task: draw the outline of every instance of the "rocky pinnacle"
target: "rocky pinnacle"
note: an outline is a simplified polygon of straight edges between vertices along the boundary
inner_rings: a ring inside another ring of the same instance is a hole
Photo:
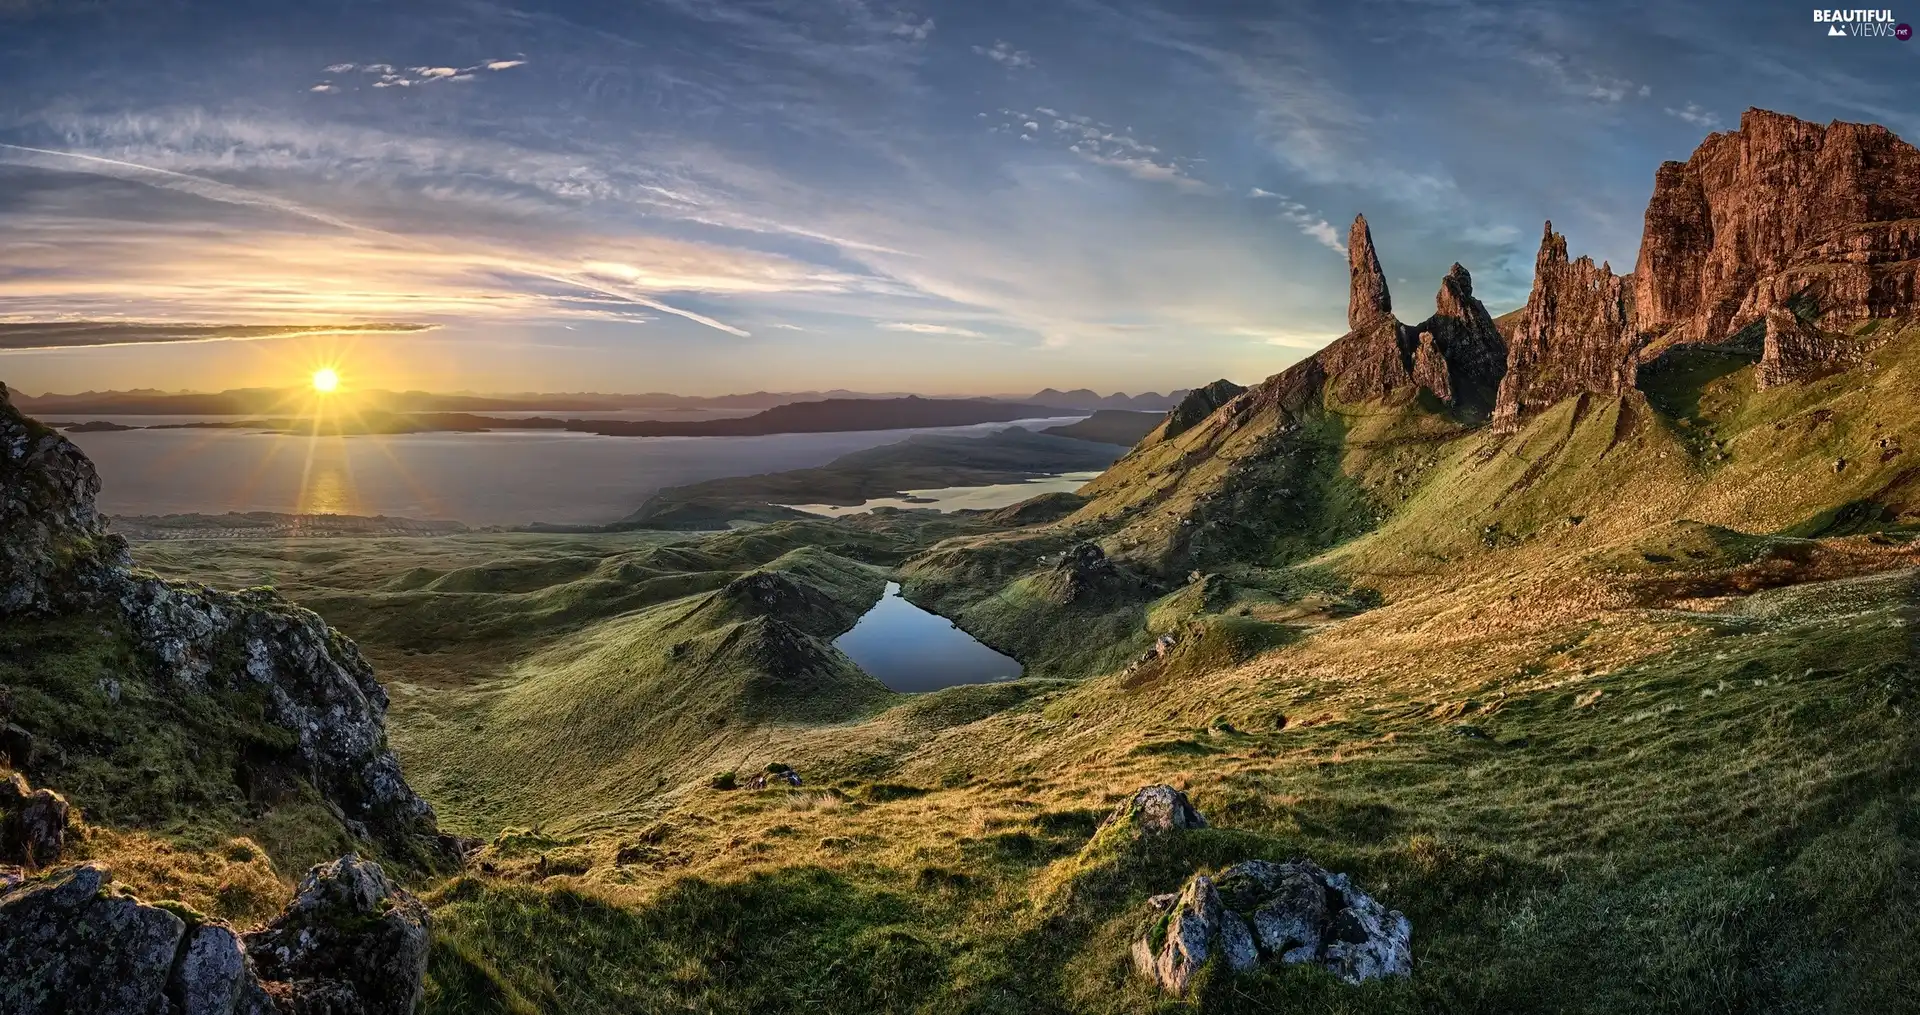
[[[1374,247],[1367,221],[1363,215],[1357,215],[1351,228],[1348,247],[1350,278],[1349,324],[1352,330],[1361,331],[1391,315],[1391,302],[1386,280]]]

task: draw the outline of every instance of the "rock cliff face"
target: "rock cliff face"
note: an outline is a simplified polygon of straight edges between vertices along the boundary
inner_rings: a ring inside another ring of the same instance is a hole
[[[1547,222],[1537,257],[1535,278],[1526,309],[1525,320],[1514,333],[1494,410],[1495,429],[1513,429],[1523,417],[1581,392],[1619,395],[1632,389],[1636,380],[1639,339],[1631,324],[1630,278],[1614,275],[1607,263],[1597,266],[1586,256],[1569,262],[1565,239]]]
[[[1809,292],[1829,322],[1857,320],[1912,308],[1920,223],[1902,222],[1920,217],[1920,152],[1881,126],[1839,122],[1823,126],[1765,110],[1748,109],[1737,131],[1710,135],[1686,161],[1661,165],[1647,213],[1635,279],[1635,323],[1639,330],[1691,342],[1713,342],[1755,321],[1796,293]]]
[[[168,696],[222,694],[259,702],[265,720],[290,734],[285,755],[261,761],[310,781],[351,833],[401,854],[428,859],[450,858],[451,843],[439,837],[432,808],[409,788],[385,739],[386,695],[355,646],[312,613],[263,590],[233,594],[167,581],[130,570],[124,542],[110,532],[94,503],[100,482],[91,463],[72,443],[15,410],[0,386],[0,621],[31,623],[35,618],[68,610],[93,610],[117,616],[131,636],[138,669],[123,679],[143,679]]]
[[[68,439],[13,410],[5,384],[0,384],[0,616],[52,612],[98,595],[127,564],[125,542],[112,534],[94,505],[101,484],[92,463]]]
[[[1867,319],[1905,316],[1920,306],[1920,151],[1879,126],[1837,122],[1823,126],[1765,110],[1749,109],[1738,130],[1709,136],[1685,162],[1667,162],[1657,170],[1635,272],[1621,277],[1585,258],[1568,261],[1564,240],[1547,226],[1526,311],[1518,319],[1494,416],[1497,428],[1513,430],[1527,416],[1576,393],[1619,395],[1634,389],[1639,364],[1677,345],[1758,343],[1761,386],[1794,383],[1856,365],[1873,345],[1847,333]]]

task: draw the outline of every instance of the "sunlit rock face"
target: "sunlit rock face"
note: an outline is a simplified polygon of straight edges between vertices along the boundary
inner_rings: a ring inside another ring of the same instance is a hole
[[[1808,292],[1825,315],[1850,321],[1912,310],[1920,233],[1920,209],[1920,151],[1879,125],[1836,122],[1824,126],[1766,110],[1748,109],[1738,130],[1709,136],[1686,161],[1661,165],[1647,213],[1634,284],[1635,326],[1641,331],[1687,341],[1712,341],[1752,323],[1793,295]]]
[[[1608,264],[1595,265],[1589,256],[1569,261],[1566,240],[1547,223],[1536,259],[1535,277],[1523,322],[1509,343],[1507,366],[1494,407],[1494,425],[1500,429],[1514,428],[1522,417],[1578,393],[1623,394],[1635,386],[1639,340],[1631,325],[1630,278],[1615,275]]]

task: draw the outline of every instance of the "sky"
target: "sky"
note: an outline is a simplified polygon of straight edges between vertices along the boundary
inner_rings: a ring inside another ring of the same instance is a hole
[[[559,0],[334,0],[0,0],[0,381],[29,392],[142,387],[203,390],[292,383],[323,362],[357,386],[492,391],[912,390],[927,393],[1019,393],[1047,385],[1137,392],[1269,376],[1345,330],[1347,224],[1366,213],[1403,318],[1420,319],[1449,264],[1460,261],[1495,314],[1524,303],[1542,220],[1551,219],[1574,249],[1630,270],[1655,169],[1757,105],[1816,120],[1868,120],[1920,139],[1920,42],[1829,36],[1808,7],[1783,3],[1237,2],[1198,0]]]

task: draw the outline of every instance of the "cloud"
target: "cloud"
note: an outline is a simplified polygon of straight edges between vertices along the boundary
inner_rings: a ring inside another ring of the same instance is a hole
[[[1716,115],[1693,102],[1687,102],[1684,106],[1678,109],[1670,107],[1665,108],[1665,113],[1693,125],[1711,130],[1718,130],[1724,125]]]
[[[1253,186],[1247,194],[1248,199],[1277,201],[1280,206],[1280,217],[1297,227],[1300,232],[1343,257],[1347,255],[1347,249],[1337,229],[1323,217],[1310,211],[1307,206],[1284,195]]]
[[[436,325],[409,323],[285,325],[183,324],[160,322],[91,321],[0,321],[0,351],[61,349],[89,347],[260,340],[325,334],[405,334],[432,330]]]
[[[523,59],[485,60],[472,66],[458,67],[439,65],[423,65],[400,68],[390,64],[378,63],[360,65],[352,63],[334,63],[323,68],[324,72],[333,75],[345,75],[356,71],[376,78],[370,86],[377,89],[407,88],[417,85],[436,82],[463,82],[474,81],[480,71],[502,71],[523,66],[528,62]],[[324,82],[309,89],[314,92],[339,92],[343,86],[333,82]]]
[[[1256,340],[1264,345],[1307,351],[1316,351],[1339,337],[1339,333],[1331,333],[1281,328],[1246,326],[1236,326],[1223,329],[1227,335]]]
[[[878,326],[884,330],[900,332],[970,338],[987,338],[986,334],[975,330],[953,326],[919,322],[908,322],[896,321],[882,323]]]
[[[1609,104],[1618,103],[1633,95],[1648,97],[1651,93],[1651,86],[1579,66],[1564,54],[1556,52],[1524,52],[1519,56],[1523,63],[1541,72],[1562,91],[1570,95]]]
[[[904,21],[893,28],[891,34],[917,42],[923,42],[931,35],[935,27],[935,23],[933,17],[928,17],[923,21],[916,23],[910,21]]]
[[[1053,109],[1041,107],[1029,113],[1008,109],[998,111],[1007,119],[994,129],[998,132],[1015,133],[1024,141],[1033,141],[1042,136],[1065,147],[1066,151],[1091,163],[1119,170],[1138,180],[1169,185],[1185,193],[1218,193],[1218,188],[1193,176],[1190,168],[1194,160],[1165,154],[1161,148],[1133,136],[1130,128],[1119,127],[1082,115],[1064,115]]]
[[[972,51],[976,54],[984,56],[998,64],[1012,70],[1029,69],[1035,66],[1033,59],[1029,53],[1015,48],[1005,40],[999,40],[991,47],[973,46]]]

